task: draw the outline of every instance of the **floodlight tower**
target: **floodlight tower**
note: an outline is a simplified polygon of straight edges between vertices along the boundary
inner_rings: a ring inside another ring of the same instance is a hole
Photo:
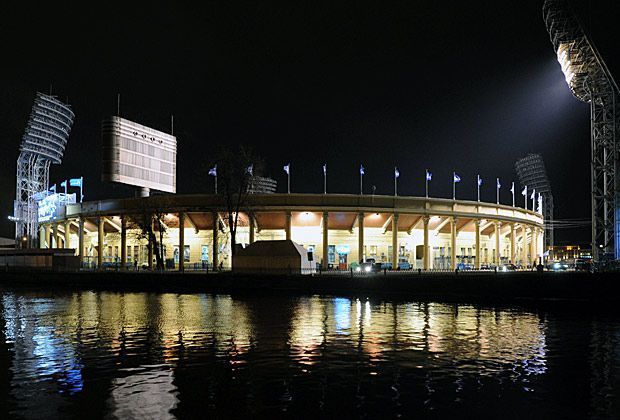
[[[13,219],[16,224],[16,246],[23,248],[37,247],[38,227],[38,216],[36,195],[47,192],[49,188],[49,169],[51,164],[60,164],[63,156],[65,147],[73,124],[74,114],[69,105],[62,102],[53,96],[37,92],[33,106],[20,147],[20,152],[17,162],[17,180]]]
[[[576,15],[572,10],[567,0],[545,0],[543,6],[543,17],[555,51],[570,90],[577,99],[590,104],[591,112],[591,191],[592,221],[592,245],[593,257],[598,260],[605,256],[613,256],[616,260],[620,259],[620,244],[619,239],[620,215],[617,214],[620,202],[620,171],[618,158],[619,136],[619,114],[616,109],[619,92],[618,87],[597,50],[584,31]]]

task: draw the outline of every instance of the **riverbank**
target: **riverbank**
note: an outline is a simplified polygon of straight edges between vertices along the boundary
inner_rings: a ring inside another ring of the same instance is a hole
[[[45,288],[54,290],[79,288],[84,289],[116,291],[143,291],[185,293],[260,293],[284,291],[311,294],[366,295],[419,299],[439,299],[445,301],[503,301],[526,300],[573,300],[597,302],[611,302],[620,301],[620,276],[616,273],[546,272],[542,273],[528,272],[505,273],[483,272],[459,273],[421,273],[413,272],[355,276],[353,277],[340,274],[323,274],[319,276],[265,275],[238,275],[228,272],[223,273],[133,272],[5,272],[0,275],[0,286],[11,287]]]

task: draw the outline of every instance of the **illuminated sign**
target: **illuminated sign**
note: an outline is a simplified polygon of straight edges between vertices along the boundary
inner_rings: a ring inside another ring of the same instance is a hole
[[[339,254],[349,254],[350,252],[350,246],[348,245],[336,245],[336,252]]]
[[[57,218],[60,207],[69,204],[76,204],[76,194],[50,194],[37,201],[38,210],[38,222],[41,223],[48,222]]]

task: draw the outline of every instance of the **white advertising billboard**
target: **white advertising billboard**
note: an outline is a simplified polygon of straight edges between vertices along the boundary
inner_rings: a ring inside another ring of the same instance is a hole
[[[171,135],[119,117],[111,117],[103,120],[102,125],[103,155],[103,167],[102,180],[120,183],[172,193],[176,193],[176,137]]]

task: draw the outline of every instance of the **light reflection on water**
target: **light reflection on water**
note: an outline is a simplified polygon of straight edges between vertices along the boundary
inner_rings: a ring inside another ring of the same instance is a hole
[[[108,418],[170,418],[212,414],[308,416],[335,413],[347,416],[410,415],[414,413],[459,414],[493,414],[508,410],[517,415],[614,415],[617,407],[614,385],[618,384],[618,320],[590,320],[555,314],[442,303],[397,303],[336,297],[290,297],[284,296],[232,297],[227,295],[82,292],[60,295],[7,291],[2,293],[3,340],[0,357],[8,370],[5,401],[12,414],[29,417],[45,417],[79,413]],[[572,382],[569,392],[557,391],[569,378]]]

